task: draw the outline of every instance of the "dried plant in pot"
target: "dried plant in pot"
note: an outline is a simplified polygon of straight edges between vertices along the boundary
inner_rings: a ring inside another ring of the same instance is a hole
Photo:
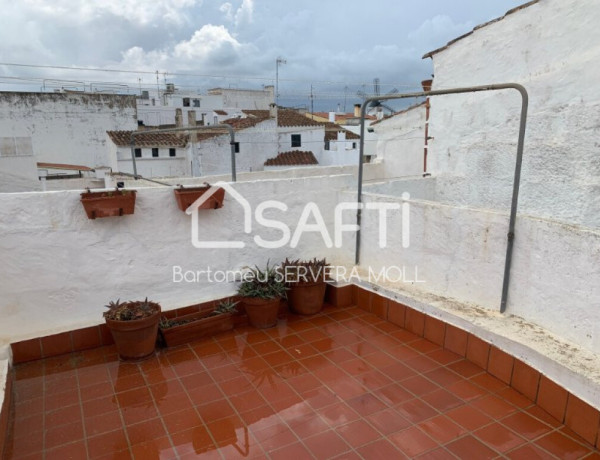
[[[211,305],[199,306],[197,312],[192,313],[172,318],[162,318],[159,324],[159,331],[165,345],[168,346],[174,346],[188,342],[197,339],[233,329],[235,325],[234,316],[237,312],[236,307],[237,303],[230,299],[226,299],[219,302],[215,307]]]
[[[328,270],[329,266],[325,259],[319,259],[315,258],[311,260],[285,260],[280,268],[288,290],[287,297],[288,301],[288,305],[293,312],[304,315],[311,315],[320,312],[323,308],[326,289],[326,282],[328,279]]]
[[[207,193],[211,189],[211,185],[206,182],[203,186],[195,187],[184,187],[181,185],[174,189],[174,193],[179,209],[185,212],[196,200]],[[222,207],[225,194],[225,188],[217,187],[198,207],[198,209],[218,209]]]
[[[128,215],[134,214],[136,197],[136,190],[125,190],[117,188],[114,190],[93,192],[88,188],[86,192],[81,193],[81,202],[89,219]]]
[[[242,282],[238,289],[238,293],[245,308],[250,324],[257,328],[267,328],[275,326],[277,322],[281,299],[286,297],[286,288],[280,272],[276,267],[269,267],[268,263],[266,268],[262,270],[257,267],[250,269],[244,273]]]
[[[111,332],[121,359],[126,360],[136,360],[148,357],[154,353],[161,311],[160,305],[147,299],[142,301],[112,302],[106,306],[108,310],[103,313],[107,326]]]

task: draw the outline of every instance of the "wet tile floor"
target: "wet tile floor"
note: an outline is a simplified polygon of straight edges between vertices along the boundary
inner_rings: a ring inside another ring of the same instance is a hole
[[[463,358],[359,309],[328,309],[318,316],[303,318],[291,316],[272,329],[261,331],[248,327],[171,349],[161,350],[151,359],[138,363],[119,363],[114,347],[106,347],[17,366],[14,370],[14,410],[8,435],[6,458],[57,459],[262,458],[281,459],[340,458],[390,459],[413,458],[511,458],[518,459],[551,458],[600,458],[597,451],[518,393]]]

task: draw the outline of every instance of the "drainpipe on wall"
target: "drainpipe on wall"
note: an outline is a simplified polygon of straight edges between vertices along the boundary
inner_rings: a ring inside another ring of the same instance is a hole
[[[429,129],[430,103],[430,98],[427,96],[425,104],[426,109],[425,132],[424,157],[424,166],[423,173],[427,173],[427,159],[428,151]],[[431,79],[429,80],[424,80],[421,82],[422,86],[424,92],[428,92],[431,91],[432,87],[433,80]]]

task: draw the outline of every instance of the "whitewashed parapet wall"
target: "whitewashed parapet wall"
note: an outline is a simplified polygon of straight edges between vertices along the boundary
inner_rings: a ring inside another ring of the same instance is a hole
[[[397,284],[400,288],[430,293],[453,300],[482,307],[493,312],[499,311],[506,249],[506,235],[508,227],[508,213],[446,204],[416,199],[410,201],[410,239],[408,248],[403,247],[401,213],[391,213],[388,225],[388,246],[383,250],[377,247],[379,223],[377,216],[363,212],[363,227],[360,265],[378,275],[383,267],[404,266],[406,274]],[[585,348],[600,352],[600,231],[588,229],[547,219],[518,216],[509,291],[507,314],[521,317]],[[368,193],[364,197],[365,202],[402,202],[400,198]],[[406,190],[413,188],[409,180]],[[397,279],[397,271],[390,273]],[[396,187],[404,187],[399,181]]]
[[[108,165],[106,145],[106,130],[137,130],[136,104],[134,96],[97,94],[0,92],[0,136],[31,137],[33,151],[36,161],[83,165],[91,167]]]
[[[345,252],[326,247],[319,233],[305,233],[296,248],[264,249],[254,243],[253,237],[257,234],[268,240],[277,240],[282,236],[280,231],[254,225],[252,235],[243,231],[243,208],[227,193],[223,209],[200,211],[200,239],[217,240],[243,240],[247,246],[242,249],[195,249],[191,242],[191,218],[177,208],[172,187],[139,188],[134,215],[92,220],[87,219],[77,191],[37,193],[0,194],[0,252],[4,269],[0,278],[0,344],[76,329],[101,322],[105,304],[112,300],[142,299],[146,297],[161,303],[165,309],[181,307],[205,300],[232,295],[235,291],[235,283],[209,283],[204,275],[199,277],[199,283],[173,283],[173,266],[181,266],[183,271],[214,270],[233,270],[248,266],[274,264],[288,257],[326,257],[332,263],[347,263],[342,254],[351,254],[350,248]],[[262,200],[280,200],[288,206],[288,211],[271,210],[264,213],[264,217],[284,221],[293,232],[306,203],[316,201],[332,236],[333,212],[341,190],[354,186],[352,176],[341,175],[235,183],[234,188],[249,201],[253,211]]]
[[[433,55],[435,77],[433,89],[507,82],[516,82],[525,86],[529,93],[530,102],[521,187],[520,212],[595,227],[600,226],[600,170],[599,143],[600,83],[597,64],[600,58],[600,9],[596,0],[543,0],[513,13],[472,33]],[[429,170],[434,174],[452,176],[448,181],[438,181],[438,196],[447,201],[477,206],[507,209],[510,204],[519,120],[520,96],[514,89],[500,92],[465,95],[439,96],[431,98]]]
[[[371,126],[377,135],[377,162],[382,162],[385,168],[386,178],[391,178],[418,175],[422,174],[424,170],[425,127],[426,119],[426,108],[424,104],[413,107]]]

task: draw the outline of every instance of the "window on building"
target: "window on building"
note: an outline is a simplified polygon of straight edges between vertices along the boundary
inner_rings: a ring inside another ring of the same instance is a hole
[[[152,148],[152,157],[159,157],[159,148]]]
[[[326,139],[324,149],[326,150],[330,150],[330,142],[331,141],[327,140]]]
[[[190,107],[190,98],[183,98],[183,107]]]
[[[200,107],[200,100],[198,99],[193,99],[193,106],[196,107]]]
[[[299,134],[292,134],[291,137],[291,147],[301,147],[301,135]]]
[[[235,142],[234,145],[234,149],[235,153],[239,153],[240,151],[240,144],[239,142]]]
[[[140,148],[135,148],[134,150],[134,154],[136,158],[138,158],[142,157],[142,149]]]
[[[174,148],[169,148],[169,156],[171,157],[175,157],[176,155],[176,149]]]
[[[352,149],[356,149],[357,148],[357,144],[358,143],[354,142],[352,144]]]

